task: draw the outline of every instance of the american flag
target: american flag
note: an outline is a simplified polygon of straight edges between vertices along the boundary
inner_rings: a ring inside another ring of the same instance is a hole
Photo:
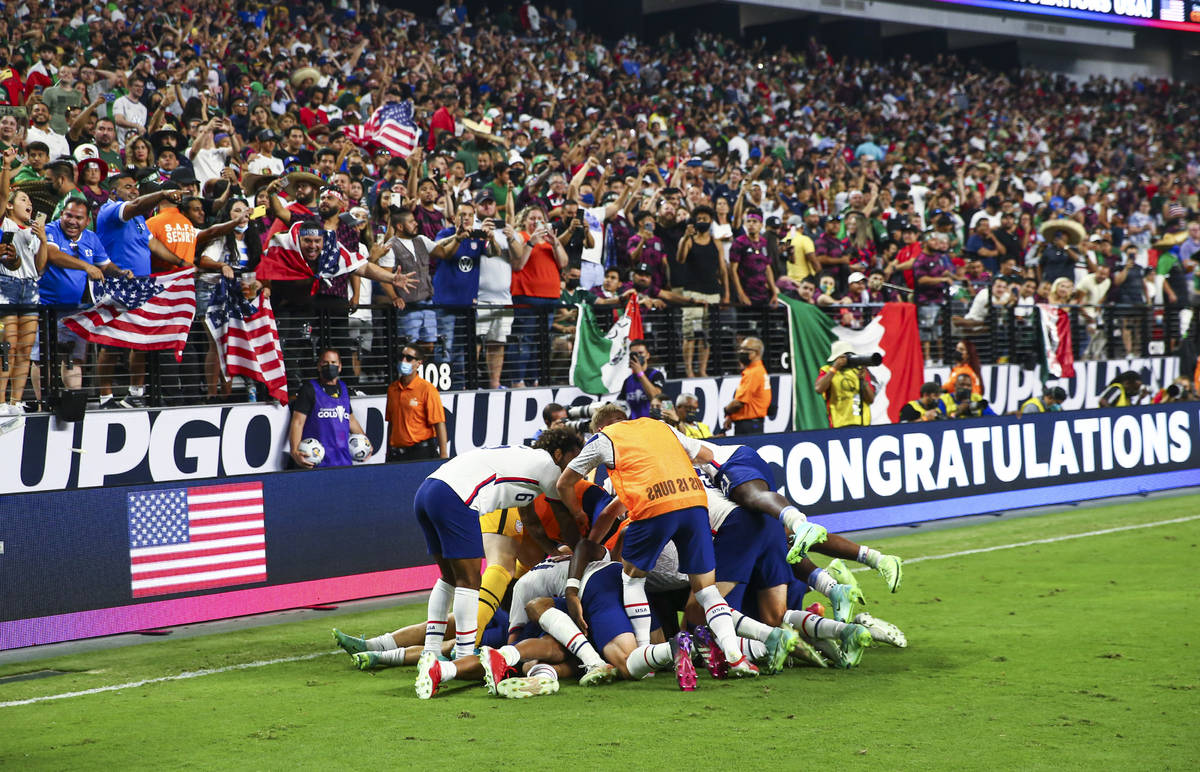
[[[180,360],[196,310],[195,267],[167,273],[134,278],[110,277],[104,282],[92,282],[92,292],[96,302],[92,308],[66,317],[64,321],[67,327],[90,342],[142,350],[175,350],[176,361]]]
[[[261,482],[240,483],[127,493],[132,597],[167,594],[266,581],[266,564],[263,495]]]
[[[286,372],[276,323],[269,298],[261,297],[257,306],[244,298],[237,282],[221,277],[206,313],[205,322],[217,346],[218,359],[226,378],[239,374],[266,384],[271,395],[283,404],[288,402]]]
[[[420,132],[413,119],[413,106],[411,101],[400,102],[387,102],[376,110],[366,124],[344,126],[343,131],[352,142],[359,145],[379,145],[394,155],[406,159],[417,145]]]

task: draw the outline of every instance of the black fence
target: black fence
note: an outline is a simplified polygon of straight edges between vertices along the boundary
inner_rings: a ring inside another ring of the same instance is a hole
[[[340,351],[343,361],[343,379],[357,392],[380,395],[396,377],[402,347],[415,343],[426,357],[421,374],[442,390],[479,390],[499,385],[568,385],[577,310],[571,306],[509,307],[421,307],[402,310],[379,305],[354,307],[349,318],[323,311],[304,316],[276,314],[292,393],[304,379],[315,377],[315,358],[326,345]],[[63,387],[83,392],[94,405],[105,385],[122,401],[144,373],[144,402],[152,407],[266,399],[265,389],[238,377],[225,384],[218,375],[214,348],[202,324],[195,323],[180,363],[171,352],[146,352],[144,364],[120,351],[104,352],[104,373],[99,347],[74,341],[62,333],[61,318],[77,309],[0,306],[0,320],[8,321],[22,313],[38,315],[37,349],[24,399],[27,404],[51,402]],[[736,347],[741,338],[754,335],[765,341],[767,370],[781,373],[790,337],[785,307],[686,307],[676,306],[641,312],[652,365],[672,378],[737,374]],[[983,321],[966,319],[966,307],[949,304],[921,310],[921,338],[929,364],[950,363],[958,340],[973,341],[983,363],[1010,363],[1032,366],[1038,358],[1040,328],[1033,307],[990,307]],[[1079,360],[1174,354],[1188,310],[1161,306],[1063,306],[1070,318],[1073,351]],[[841,305],[824,308],[836,324],[857,329],[869,324],[882,305]],[[4,372],[17,363],[17,336],[5,334],[0,345],[0,363]],[[614,319],[612,308],[597,308],[594,313],[603,328]],[[19,399],[5,392],[8,402]]]

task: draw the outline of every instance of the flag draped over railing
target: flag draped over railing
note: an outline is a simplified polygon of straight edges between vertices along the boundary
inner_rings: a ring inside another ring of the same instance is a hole
[[[261,297],[254,303],[243,298],[237,281],[221,278],[206,313],[205,323],[217,347],[218,358],[225,378],[240,375],[265,384],[271,396],[284,404],[288,403],[287,379],[277,326],[268,297]]]
[[[64,324],[71,330],[92,343],[142,350],[174,350],[177,362],[181,358],[196,311],[195,278],[196,268],[190,268],[143,277],[126,278],[112,275],[104,281],[93,281],[91,289],[95,304],[87,310],[65,317]]]

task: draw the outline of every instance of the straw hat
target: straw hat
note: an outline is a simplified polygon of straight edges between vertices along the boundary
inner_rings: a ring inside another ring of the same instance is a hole
[[[1057,232],[1065,232],[1069,245],[1077,245],[1086,239],[1087,235],[1085,230],[1081,224],[1073,220],[1061,218],[1047,221],[1040,226],[1039,233],[1048,240],[1052,240]]]

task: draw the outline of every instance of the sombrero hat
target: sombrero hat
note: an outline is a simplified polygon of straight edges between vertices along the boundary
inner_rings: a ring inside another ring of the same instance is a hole
[[[1060,218],[1047,221],[1040,226],[1039,233],[1048,240],[1052,239],[1057,232],[1065,232],[1069,244],[1076,245],[1085,240],[1087,236],[1086,232],[1082,225],[1074,220]]]
[[[270,173],[266,174],[259,174],[247,171],[242,174],[241,181],[241,187],[248,197],[254,197],[261,187],[277,179],[279,175]]]
[[[1152,248],[1159,251],[1169,250],[1187,240],[1189,234],[1185,231],[1165,234],[1152,244]]]
[[[150,135],[149,139],[156,155],[165,148],[169,147],[177,152],[181,152],[186,145],[183,135],[173,127],[168,125]]]
[[[294,187],[298,182],[308,182],[318,189],[325,185],[325,180],[316,174],[311,168],[296,166],[291,168],[286,175],[287,183],[285,188],[289,195],[295,196]]]
[[[475,133],[489,135],[492,133],[493,123],[492,119],[487,118],[480,122],[476,122],[470,119],[463,118],[462,123],[465,128]]]
[[[320,71],[313,67],[302,67],[293,72],[291,78],[291,82],[293,86],[299,86],[307,79],[311,79],[314,83],[320,79],[321,75]]]

